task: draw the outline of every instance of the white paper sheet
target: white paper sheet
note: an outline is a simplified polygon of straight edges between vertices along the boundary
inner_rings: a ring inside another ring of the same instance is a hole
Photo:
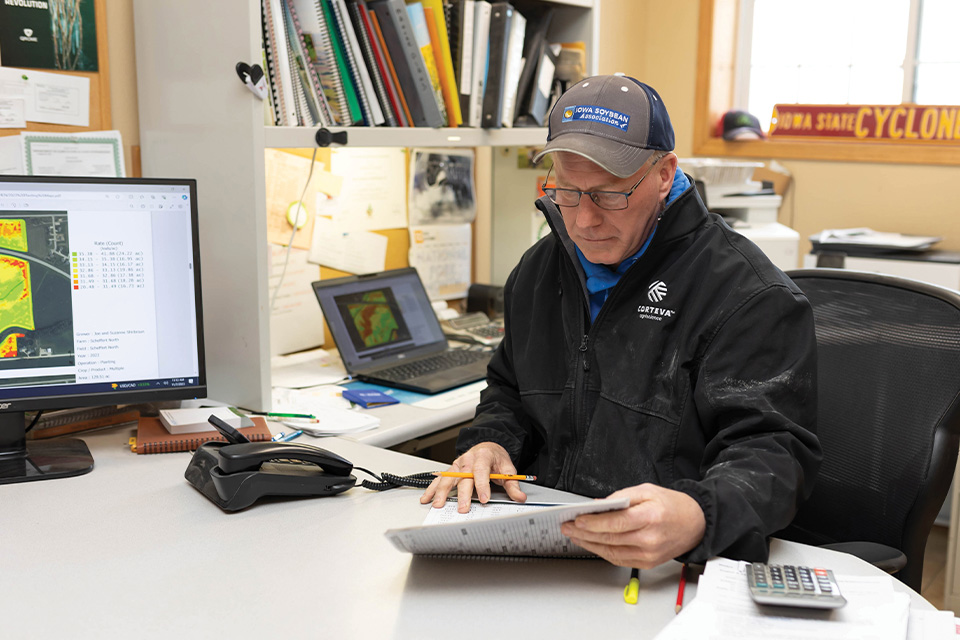
[[[412,406],[428,409],[439,410],[455,406],[469,401],[478,404],[480,399],[480,394],[487,385],[486,380],[476,382],[466,385],[441,393],[432,395],[422,400],[412,403]]]
[[[326,200],[318,209],[319,215],[332,216],[340,228],[347,230],[377,230],[407,227],[405,171],[406,154],[402,148],[375,148],[333,149],[331,157],[331,172],[344,178],[340,195]]]
[[[411,266],[416,267],[431,300],[445,300],[466,297],[471,280],[471,227],[466,223],[461,225],[435,225],[410,227],[410,241],[409,262]]]
[[[843,608],[826,611],[781,607],[772,609],[759,606],[750,598],[746,577],[746,563],[720,558],[708,561],[706,570],[698,582],[696,598],[656,636],[657,640],[696,638],[703,640],[735,639],[744,640],[779,638],[786,640],[847,640],[854,638],[877,640],[902,640],[907,632],[909,595],[894,591],[890,576],[836,576],[841,591],[848,602]]]
[[[22,143],[23,163],[27,175],[57,175],[80,176],[125,177],[125,167],[121,135],[118,130],[66,134],[43,132],[22,132],[20,136]]]
[[[291,247],[285,273],[284,264],[286,260],[287,247],[270,244],[270,273],[269,282],[271,355],[289,353],[319,346],[324,342],[322,313],[310,283],[320,279],[319,268],[307,261],[308,251]]]
[[[26,127],[26,104],[24,98],[4,97],[0,97],[0,128],[12,128],[21,129]]]
[[[376,233],[360,230],[348,230],[340,227],[329,218],[317,217],[314,226],[309,261],[353,274],[360,274],[384,271],[387,249],[387,237]]]
[[[380,425],[380,418],[369,412],[351,409],[349,401],[342,399],[342,388],[334,385],[325,385],[312,388],[298,390],[273,388],[273,411],[284,412],[309,413],[317,417],[318,423],[291,422],[283,423],[292,428],[300,429],[310,436],[345,435],[373,429]]]
[[[23,161],[22,141],[19,135],[12,135],[0,137],[0,175],[20,175],[24,174]]]
[[[313,349],[308,351],[272,357],[271,362],[271,380],[273,386],[292,389],[299,389],[340,382],[347,378],[347,374],[340,360],[323,349]],[[341,403],[337,402],[338,407],[349,408],[349,402]]]
[[[85,127],[89,126],[89,110],[90,82],[89,78],[70,75],[47,73],[30,69],[0,68],[0,98],[22,98],[25,102],[25,117],[27,121]]]

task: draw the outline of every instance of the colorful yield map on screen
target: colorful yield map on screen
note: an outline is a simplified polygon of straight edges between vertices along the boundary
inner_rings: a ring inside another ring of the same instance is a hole
[[[68,244],[67,217],[64,212],[20,212],[0,211],[0,369],[19,368],[40,368],[73,364],[73,331]]]
[[[399,306],[390,288],[385,288],[336,297],[337,304],[352,339],[354,348],[358,352],[410,339],[410,334],[403,320]]]

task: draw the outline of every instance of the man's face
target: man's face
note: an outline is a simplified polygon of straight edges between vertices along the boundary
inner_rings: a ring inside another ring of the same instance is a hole
[[[669,167],[675,166],[675,156],[668,156],[656,164],[629,198],[627,208],[620,210],[606,210],[597,206],[588,195],[582,195],[578,207],[560,207],[568,235],[590,262],[615,267],[639,250],[654,227],[660,208],[660,202],[669,192],[673,174]],[[558,152],[554,154],[557,187],[587,191],[613,191],[628,192],[650,166],[649,160],[635,175],[620,179],[579,155],[567,152]]]

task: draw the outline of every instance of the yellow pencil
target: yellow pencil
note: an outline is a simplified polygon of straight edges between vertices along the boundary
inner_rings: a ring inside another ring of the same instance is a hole
[[[529,481],[531,482],[536,480],[536,476],[526,475],[522,475],[500,474],[492,473],[488,475],[490,479],[507,480],[516,480]],[[435,472],[434,475],[443,477],[466,478],[474,478],[474,473],[456,472]]]

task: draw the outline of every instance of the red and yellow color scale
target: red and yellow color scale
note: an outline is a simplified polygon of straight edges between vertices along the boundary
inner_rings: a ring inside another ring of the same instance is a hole
[[[824,138],[832,140],[845,139],[860,141],[871,140],[898,143],[960,144],[960,106],[917,105],[913,104],[887,105],[813,105],[779,104],[774,107],[769,135],[774,138]]]
[[[72,264],[72,271],[73,289],[79,289],[78,266],[78,260],[77,253],[73,252],[71,256]]]

